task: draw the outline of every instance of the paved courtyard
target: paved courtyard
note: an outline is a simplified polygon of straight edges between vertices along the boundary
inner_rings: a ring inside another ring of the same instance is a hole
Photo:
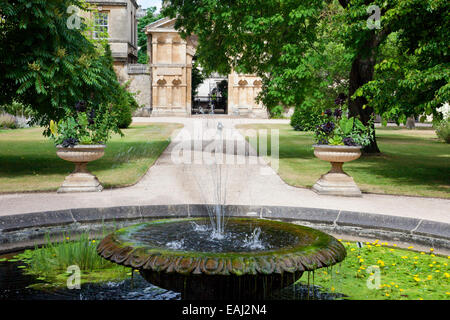
[[[319,195],[308,189],[292,187],[286,184],[269,165],[260,159],[249,158],[253,150],[246,143],[247,152],[236,156],[233,163],[220,166],[206,164],[204,159],[208,159],[209,139],[203,140],[199,137],[199,131],[208,132],[213,136],[217,133],[219,121],[224,128],[220,132],[243,138],[235,127],[239,124],[252,123],[288,123],[287,120],[235,119],[224,117],[162,118],[135,118],[135,122],[147,123],[172,122],[184,124],[184,129],[173,137],[171,143],[154,165],[136,185],[124,188],[104,190],[100,193],[59,194],[55,193],[28,193],[0,195],[0,215],[6,215],[77,208],[129,206],[127,205],[156,205],[213,203],[218,199],[227,204],[260,206],[289,206],[344,210],[415,218],[450,223],[450,200],[430,198],[366,194],[359,198],[353,198]],[[187,154],[180,150],[184,142],[195,141],[189,158],[195,161],[179,161]],[[222,188],[219,196],[215,181],[221,181]],[[233,154],[234,150],[224,148],[224,153]]]

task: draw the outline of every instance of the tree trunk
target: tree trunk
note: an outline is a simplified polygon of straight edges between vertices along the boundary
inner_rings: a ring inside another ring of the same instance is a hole
[[[407,118],[406,127],[408,129],[415,129],[415,117],[413,116],[411,116]]]
[[[349,98],[356,92],[356,90],[373,79],[374,69],[376,62],[376,49],[379,43],[379,40],[375,34],[367,41],[368,52],[358,54],[353,61],[350,73],[349,86]],[[357,117],[366,125],[368,125],[370,119],[374,112],[373,108],[368,106],[366,98],[362,97],[358,97],[355,99],[349,99],[349,115],[352,116]],[[373,130],[373,135],[371,144],[363,148],[363,152],[369,154],[380,153],[377,143],[375,134],[375,130]]]

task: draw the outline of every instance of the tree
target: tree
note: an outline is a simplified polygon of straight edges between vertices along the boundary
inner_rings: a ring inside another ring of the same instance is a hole
[[[449,99],[448,92],[448,9],[445,0],[399,0],[387,1],[341,0],[337,1],[261,0],[236,0],[232,1],[206,0],[189,1],[170,0],[163,13],[177,18],[176,27],[185,36],[195,33],[199,39],[197,54],[203,67],[226,75],[232,67],[239,72],[257,73],[263,80],[263,89],[259,97],[269,109],[281,105],[320,105],[320,99],[328,101],[329,87],[324,84],[340,73],[343,78],[338,82],[347,85],[350,116],[358,116],[366,126],[375,111],[384,115],[396,114],[399,120],[407,119],[413,108],[416,115],[425,112],[430,114]],[[370,15],[367,10],[371,5],[377,5],[381,14],[381,29],[369,28],[367,22]],[[327,69],[323,62],[336,60],[332,45],[344,54],[345,60],[336,68]],[[398,51],[383,51],[393,32],[397,34]],[[374,133],[372,144],[364,149],[368,153],[379,153]],[[387,79],[382,79],[384,69],[392,75]],[[390,54],[394,54],[390,59],[380,60],[384,56],[388,58]],[[342,71],[348,69],[348,73],[342,76]],[[381,103],[388,100],[388,104]]]
[[[82,1],[72,0],[0,0],[0,75],[0,105],[9,104],[15,101],[30,107],[35,111],[32,123],[48,126],[51,120],[58,121],[66,116],[67,108],[72,108],[80,100],[86,101],[94,106],[104,103],[113,103],[119,84],[111,65],[111,59],[102,46],[98,47],[84,36],[83,31],[87,26],[81,21],[80,27],[69,28],[69,21],[74,18],[69,6],[74,5],[80,8],[86,8]]]
[[[157,7],[151,7],[147,9],[146,16],[139,19],[138,24],[138,45],[139,49],[138,54],[138,63],[144,64],[148,64],[147,43],[147,36],[145,32],[145,27],[151,23],[160,19],[164,17],[160,14],[155,14]]]

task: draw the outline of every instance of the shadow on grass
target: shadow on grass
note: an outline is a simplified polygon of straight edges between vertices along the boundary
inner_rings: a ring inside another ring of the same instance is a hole
[[[421,189],[426,190],[428,195],[431,191],[439,192],[441,197],[450,191],[450,150],[447,145],[431,137],[425,137],[401,135],[392,135],[383,131],[377,138],[382,154],[377,156],[364,156],[357,160],[344,165],[344,169],[362,184],[370,185],[380,190],[384,188],[392,191],[396,187],[409,194],[421,193]],[[295,132],[291,130],[280,129],[280,147],[279,152],[280,166],[283,166],[283,159],[286,166],[303,170],[308,167],[313,175],[314,169],[318,170],[325,163],[315,158],[312,146],[314,142],[312,134]],[[271,150],[270,139],[267,149],[269,156]],[[301,184],[301,181],[296,181]]]
[[[57,157],[55,148],[51,142],[47,143],[32,143],[24,141],[10,141],[11,145],[0,154],[0,176],[11,176],[18,177],[37,174],[42,175],[63,174],[67,174],[73,171],[75,165]],[[155,140],[157,141],[140,142],[112,141],[108,143],[104,157],[89,164],[88,168],[97,172],[109,170],[121,165],[127,163],[156,158],[168,145],[168,140]],[[2,144],[7,144],[9,141],[3,141]]]

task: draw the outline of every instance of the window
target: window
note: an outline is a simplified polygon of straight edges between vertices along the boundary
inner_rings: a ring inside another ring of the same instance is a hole
[[[94,39],[103,39],[108,37],[108,13],[106,12],[97,12],[95,13],[94,14],[94,31],[93,35]]]

